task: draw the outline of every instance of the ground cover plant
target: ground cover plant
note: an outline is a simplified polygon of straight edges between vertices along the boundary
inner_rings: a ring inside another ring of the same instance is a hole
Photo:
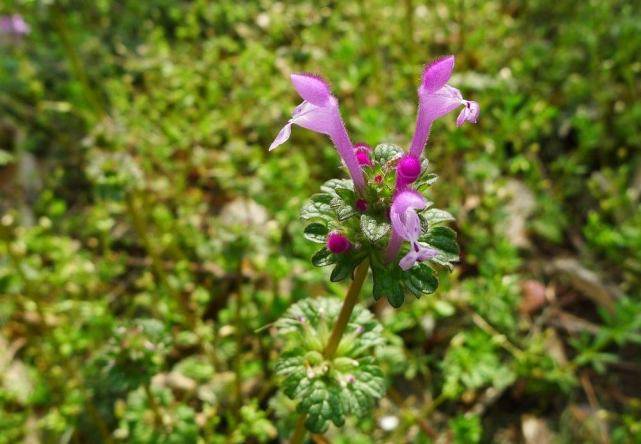
[[[641,442],[641,115],[640,92],[641,8],[629,1],[473,0],[415,1],[141,1],[6,0],[0,10],[0,443],[31,442],[180,443],[253,442],[376,443],[380,442],[631,443]]]

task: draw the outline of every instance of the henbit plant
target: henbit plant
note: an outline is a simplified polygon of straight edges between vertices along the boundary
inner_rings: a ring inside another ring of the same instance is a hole
[[[281,377],[281,388],[288,397],[298,401],[297,410],[300,415],[290,443],[302,442],[306,430],[315,433],[325,433],[331,422],[341,427],[349,415],[364,416],[385,392],[385,380],[377,359],[376,347],[385,342],[381,335],[382,327],[367,310],[357,305],[360,291],[370,268],[373,276],[373,296],[376,301],[384,296],[393,307],[401,307],[408,292],[418,297],[435,292],[438,286],[437,268],[451,268],[459,255],[456,233],[444,224],[454,219],[448,212],[432,207],[423,194],[438,178],[428,171],[428,160],[421,157],[433,121],[463,105],[457,120],[458,127],[466,121],[477,123],[479,104],[464,99],[458,89],[447,84],[454,66],[454,55],[438,59],[424,68],[418,92],[419,104],[415,131],[408,154],[393,144],[380,144],[374,150],[364,144],[353,145],[341,118],[337,99],[331,94],[329,85],[320,77],[309,74],[293,74],[291,78],[294,88],[303,99],[270,147],[270,151],[288,140],[293,124],[328,135],[334,144],[352,179],[331,179],[321,186],[321,192],[312,196],[302,209],[301,218],[309,223],[303,233],[308,240],[323,245],[310,259],[315,266],[334,265],[329,280],[336,282],[353,277],[343,304],[333,299],[309,299],[298,302],[276,324],[279,336],[286,345],[283,353],[276,364],[276,371]]]

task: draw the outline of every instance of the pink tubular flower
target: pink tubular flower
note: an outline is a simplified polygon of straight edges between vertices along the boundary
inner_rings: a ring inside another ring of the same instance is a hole
[[[436,60],[432,63],[426,66],[423,72],[421,84],[418,90],[419,103],[416,127],[409,153],[416,157],[420,156],[427,141],[432,123],[437,119],[447,114],[462,105],[464,106],[457,119],[457,126],[461,126],[466,121],[476,123],[479,113],[479,107],[477,103],[463,99],[459,90],[447,84],[454,66],[455,58],[450,55]]]
[[[356,154],[344,124],[341,118],[337,99],[331,93],[329,86],[322,78],[309,74],[292,74],[291,80],[295,89],[303,99],[302,103],[296,107],[290,120],[281,130],[269,148],[270,151],[289,139],[291,132],[291,125],[295,124],[312,131],[328,135],[332,141],[349,171],[351,177],[357,190],[363,190],[365,186],[365,180]]]
[[[327,238],[326,243],[328,250],[335,254],[340,254],[345,252],[350,248],[351,244],[345,235],[337,231],[333,231],[328,234]]]
[[[0,16],[0,34],[4,34],[16,36],[20,37],[25,35],[29,33],[30,29],[29,25],[25,22],[22,16],[17,14],[14,14],[10,16]]]
[[[392,204],[390,212],[390,217],[392,225],[392,238],[388,246],[387,257],[389,261],[393,260],[396,256],[402,240],[410,241],[410,250],[399,262],[399,266],[404,270],[408,270],[418,262],[433,258],[436,254],[435,250],[423,246],[418,242],[421,232],[421,224],[416,210],[424,209],[426,205],[426,200],[421,194],[415,191],[409,190],[400,193],[396,196]]]

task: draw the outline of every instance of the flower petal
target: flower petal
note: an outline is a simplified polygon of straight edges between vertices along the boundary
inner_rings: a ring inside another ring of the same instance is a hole
[[[425,208],[426,204],[425,198],[419,193],[413,190],[408,190],[397,194],[392,204],[390,211],[390,220],[394,231],[401,237],[406,240],[412,240],[417,229],[420,236],[420,222],[415,210]]]
[[[291,77],[292,84],[300,96],[306,101],[317,106],[326,106],[331,97],[331,92],[329,86],[325,80],[318,76],[310,74],[292,74]]]
[[[417,241],[420,234],[421,229],[420,220],[416,212],[413,208],[408,208],[405,213],[405,225],[407,236],[406,240],[413,242]]]
[[[472,123],[477,123],[479,112],[479,106],[477,102],[471,101],[464,101],[465,106],[458,115],[456,123],[459,128],[464,122],[468,121]]]
[[[312,131],[328,135],[332,135],[336,130],[336,126],[340,124],[340,118],[337,107],[331,106],[320,107],[308,102],[304,101],[295,111],[290,122],[297,125]]]
[[[449,55],[437,59],[425,67],[423,72],[421,88],[428,94],[433,93],[445,85],[451,76],[454,67],[455,59],[454,55]]]
[[[269,151],[271,151],[288,140],[290,136],[291,132],[291,126],[292,124],[288,122],[279,132],[278,134],[272,143],[269,148]]]
[[[399,265],[402,270],[406,271],[413,267],[414,266],[416,262],[418,257],[416,252],[412,249],[410,249],[410,251],[399,261]]]
[[[417,243],[415,244],[419,247],[419,251],[417,253],[417,260],[419,261],[423,261],[431,259],[435,257],[438,253],[437,251],[431,248],[421,246],[421,245]]]

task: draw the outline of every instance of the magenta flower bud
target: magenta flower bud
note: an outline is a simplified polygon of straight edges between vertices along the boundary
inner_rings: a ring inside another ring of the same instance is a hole
[[[331,252],[335,254],[339,254],[343,253],[349,249],[351,244],[345,235],[337,231],[333,231],[328,234],[326,243],[327,247]]]
[[[370,158],[371,148],[367,145],[363,143],[359,143],[355,145],[355,154],[358,161],[361,166],[372,166],[372,162]]]
[[[367,201],[366,201],[363,199],[357,199],[355,205],[356,209],[360,212],[363,213],[367,211],[368,207]]]
[[[411,155],[406,155],[398,161],[397,170],[397,181],[396,188],[397,192],[403,191],[407,186],[417,180],[421,172],[421,164],[419,159]]]

